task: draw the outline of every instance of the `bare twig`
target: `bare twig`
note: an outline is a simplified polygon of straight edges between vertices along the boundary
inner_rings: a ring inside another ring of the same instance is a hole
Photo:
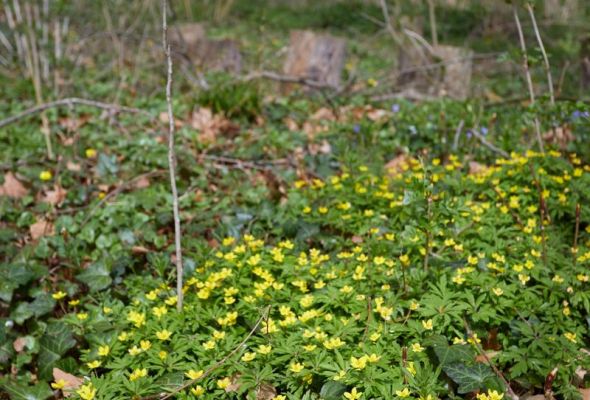
[[[168,157],[171,187],[172,195],[175,233],[175,237],[177,285],[177,307],[178,311],[182,311],[183,301],[183,271],[181,241],[181,236],[180,219],[178,201],[178,193],[176,183],[175,168],[176,160],[174,144],[175,122],[172,107],[172,75],[173,69],[170,45],[168,41],[167,26],[167,16],[168,0],[162,0],[162,16],[163,38],[163,44],[167,61],[167,78],[166,91],[167,109],[169,122],[168,141]]]
[[[461,135],[464,124],[464,120],[462,119],[459,123],[456,130],[453,142],[452,150],[457,152],[459,140]]]
[[[159,400],[165,400],[170,398],[185,389],[191,386],[207,377],[215,370],[227,362],[233,355],[239,351],[254,334],[260,325],[268,316],[271,307],[270,305],[265,307],[261,315],[253,327],[248,334],[233,350],[220,360],[206,370],[199,378],[193,379],[185,383],[164,396],[153,396],[142,398],[145,400],[155,398],[159,398]]]
[[[576,206],[575,216],[576,220],[575,224],[574,241],[572,250],[573,256],[573,264],[575,267],[577,260],[578,241],[579,233],[579,229],[581,212],[581,208],[580,203],[577,203]]]
[[[436,9],[433,0],[428,0],[429,19],[430,23],[431,34],[431,38],[433,46],[437,46],[438,44],[438,39],[436,23],[436,13],[435,15]]]
[[[533,85],[531,76],[529,68],[529,63],[526,46],[522,29],[518,13],[517,5],[513,0],[512,4],[513,12],[519,36],[519,38],[523,59],[523,67],[527,83],[530,99],[531,105],[534,105],[535,101],[535,97]],[[534,120],[536,136],[540,151],[544,153],[543,141],[541,136],[539,119],[535,116]]]
[[[85,217],[81,224],[83,226],[87,223],[97,210],[107,202],[122,192],[128,189],[140,180],[148,178],[159,175],[164,172],[160,170],[156,170],[136,176],[131,180],[120,185],[115,189],[107,194],[88,212],[87,212]],[[84,207],[72,210],[63,210],[66,211],[78,211],[84,208]]]
[[[519,400],[518,396],[512,389],[509,382],[504,375],[495,365],[490,359],[481,346],[478,342],[476,337],[474,337],[474,334],[466,319],[463,319],[467,334],[476,349],[480,355],[484,358],[486,362],[492,369],[498,378],[503,382],[506,387],[506,394],[513,400]]]
[[[256,72],[253,72],[240,79],[246,82],[258,79],[266,79],[273,80],[281,82],[299,84],[311,87],[317,89],[338,89],[338,87],[322,82],[309,79],[305,77],[301,77],[285,75],[281,75],[270,71],[260,71]]]
[[[489,148],[491,150],[499,154],[503,157],[506,158],[510,158],[509,154],[505,151],[499,148],[486,140],[484,136],[483,136],[475,129],[474,128],[471,132],[484,146]]]
[[[532,23],[533,27],[539,47],[543,56],[545,69],[546,70],[548,85],[550,96],[551,105],[555,105],[555,99],[551,72],[549,62],[537,24],[533,8],[531,3],[527,3],[527,7]]]
[[[97,101],[79,98],[66,98],[59,100],[42,104],[36,106],[28,109],[20,113],[7,118],[0,121],[0,128],[48,109],[65,106],[71,108],[75,105],[80,105],[119,112],[124,112],[128,113],[141,114],[148,116],[150,119],[155,120],[154,116],[143,110],[135,108],[122,106],[115,104],[105,103]]]

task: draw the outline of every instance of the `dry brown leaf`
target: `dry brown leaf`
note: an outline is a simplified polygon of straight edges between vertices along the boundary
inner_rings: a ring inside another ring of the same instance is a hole
[[[404,171],[408,169],[414,161],[412,157],[404,153],[403,153],[390,160],[385,166],[385,170],[388,175],[392,176],[396,176],[400,174]]]
[[[289,131],[297,131],[299,130],[299,126],[295,120],[289,117],[286,117],[283,122]]]
[[[22,352],[25,346],[27,341],[25,337],[19,337],[13,342],[13,346],[14,350],[18,353]]]
[[[64,190],[61,186],[57,185],[54,185],[54,190],[47,191],[45,197],[41,200],[44,202],[57,206],[61,205],[65,199],[68,191]]]
[[[72,132],[76,131],[87,123],[90,119],[90,114],[85,114],[78,117],[61,117],[58,121],[60,126],[68,131]]]
[[[560,127],[556,127],[548,131],[543,134],[543,138],[547,143],[556,144],[560,149],[565,149],[569,143],[575,140],[575,136],[571,133],[571,129],[567,126],[562,126]]]
[[[66,383],[62,391],[65,397],[69,397],[77,389],[82,385],[83,379],[75,376],[64,371],[58,368],[53,368],[53,373],[54,381],[62,380]]]
[[[161,112],[159,115],[159,120],[163,123],[168,124],[169,122],[169,117],[167,112]],[[180,128],[184,125],[182,121],[178,118],[176,116],[174,119],[174,124],[175,128]]]
[[[490,360],[500,353],[497,351],[488,351],[490,352],[485,352],[485,356],[483,353],[477,356],[476,355],[475,362],[482,363],[487,363],[489,358],[489,360]],[[486,358],[487,355],[487,360]]]
[[[276,388],[272,386],[273,385],[262,383],[256,390],[255,395],[255,399],[258,400],[271,400],[275,398],[277,394]]]
[[[44,236],[50,236],[54,234],[54,227],[52,223],[44,219],[40,219],[30,226],[30,233],[33,240],[36,240]]]
[[[363,243],[364,240],[363,239],[361,236],[355,236],[357,235],[353,236],[352,236],[351,240],[354,244],[358,244]]]
[[[68,161],[66,165],[66,168],[70,171],[74,172],[78,172],[81,171],[81,166],[80,164],[69,161]]]
[[[308,150],[311,155],[324,154],[330,154],[332,150],[331,146],[327,140],[323,140],[322,142],[318,144],[314,143],[310,143],[308,146]]]
[[[199,140],[206,143],[214,143],[218,135],[223,134],[235,134],[239,131],[239,127],[220,114],[213,114],[212,110],[208,108],[198,108],[197,110],[193,111],[191,119],[191,126],[192,128],[200,131]]]
[[[131,248],[133,254],[144,254],[149,253],[149,249],[146,248],[142,246],[133,246],[132,249]]]
[[[27,195],[28,191],[16,177],[12,172],[7,172],[4,176],[4,184],[0,188],[0,197],[4,196],[12,198],[21,198]]]
[[[241,383],[239,381],[241,374],[237,373],[230,378],[231,382],[224,390],[228,393],[233,392],[237,392],[240,388],[241,387]]]
[[[367,114],[368,119],[375,122],[380,121],[384,119],[389,115],[388,111],[381,109],[371,109],[367,112],[366,116]]]
[[[581,388],[577,389],[579,390],[582,397],[582,400],[590,400],[590,388]]]
[[[150,186],[150,181],[147,177],[143,176],[144,177],[141,177],[135,181],[134,186],[135,188],[140,189],[146,188]]]
[[[106,193],[107,192],[109,191],[109,185],[107,184],[99,184],[98,187],[99,190]]]
[[[470,161],[468,165],[469,165],[469,174],[472,175],[476,175],[484,173],[487,169],[487,166],[484,165],[474,161]]]
[[[536,395],[532,395],[527,397],[523,397],[523,400],[546,400],[544,395],[540,394]]]
[[[330,109],[325,107],[321,107],[323,108],[318,109],[315,113],[311,115],[309,119],[313,121],[335,121],[336,119],[334,112]]]

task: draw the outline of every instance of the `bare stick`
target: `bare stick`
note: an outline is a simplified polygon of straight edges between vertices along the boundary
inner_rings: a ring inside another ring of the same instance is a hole
[[[431,39],[433,46],[437,46],[438,44],[438,39],[436,23],[435,6],[433,0],[428,0],[428,5],[429,15],[431,34]]]
[[[243,77],[241,81],[249,81],[259,79],[266,79],[273,80],[281,82],[299,84],[311,87],[317,89],[323,89],[327,88],[338,89],[338,88],[332,85],[318,81],[313,80],[303,77],[292,76],[286,75],[282,75],[269,71],[260,71],[256,72],[253,72]]]
[[[555,99],[552,79],[549,62],[537,24],[533,8],[531,3],[527,3],[527,8],[531,19],[538,44],[543,56],[545,69],[546,71],[549,90],[550,96],[551,105],[555,105]]]
[[[533,85],[531,76],[529,68],[529,64],[526,46],[522,29],[520,21],[518,14],[518,10],[515,1],[512,2],[513,13],[518,31],[520,44],[523,55],[523,68],[525,73],[531,104],[534,105],[535,101],[535,97]],[[535,126],[536,136],[540,151],[544,154],[544,148],[540,130],[540,124],[537,116],[534,120]]]
[[[165,400],[173,396],[183,390],[193,385],[197,382],[202,380],[211,374],[214,370],[218,368],[226,362],[230,358],[242,348],[245,344],[254,334],[262,322],[262,321],[267,319],[271,306],[269,305],[263,310],[261,315],[254,326],[247,335],[233,350],[220,360],[216,362],[213,366],[209,367],[199,378],[193,379],[180,386],[164,396],[159,398],[159,400]],[[145,398],[143,400],[154,398],[158,398],[159,397],[152,396]]]
[[[183,301],[183,271],[181,241],[181,236],[180,219],[178,201],[178,194],[175,175],[175,169],[176,159],[174,145],[174,134],[175,130],[174,117],[172,107],[172,73],[173,69],[170,45],[168,41],[167,26],[167,12],[168,0],[162,0],[162,16],[163,38],[163,44],[167,61],[167,74],[166,95],[169,124],[168,145],[168,157],[172,195],[174,220],[176,257],[177,287],[177,307],[178,311],[182,311]]]
[[[0,128],[1,128],[15,122],[51,108],[63,107],[65,106],[71,108],[75,105],[82,105],[111,111],[122,112],[137,114],[142,114],[147,116],[152,120],[156,120],[153,116],[144,110],[107,103],[91,100],[79,98],[67,98],[42,104],[36,106],[28,109],[20,113],[7,118],[0,121]]]
[[[469,324],[465,318],[464,323],[468,336],[471,340],[474,346],[480,355],[484,358],[486,362],[492,369],[498,378],[503,382],[506,387],[506,394],[513,400],[519,400],[519,398],[510,386],[510,384],[502,372],[492,363],[490,359],[481,346],[478,342]]]
[[[506,158],[510,158],[510,155],[505,151],[499,148],[486,140],[484,136],[483,136],[475,129],[474,128],[471,132],[484,146],[489,148],[491,150],[501,155],[502,157]]]

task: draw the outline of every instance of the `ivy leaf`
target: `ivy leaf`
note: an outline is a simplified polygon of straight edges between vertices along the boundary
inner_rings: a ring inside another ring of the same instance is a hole
[[[15,310],[11,314],[11,318],[19,325],[24,323],[28,319],[32,317],[39,317],[52,311],[55,306],[55,300],[48,294],[45,293],[38,296],[31,302],[25,302],[19,303]]]
[[[101,290],[107,287],[111,284],[112,280],[109,271],[103,262],[100,262],[93,264],[83,272],[77,275],[76,278],[80,281],[84,283],[89,287],[91,291],[96,291]]]
[[[495,377],[494,373],[488,365],[482,364],[476,364],[472,366],[467,366],[460,363],[452,364],[443,367],[444,372],[456,383],[459,385],[458,389],[458,393],[463,394],[479,390],[485,387],[485,381]]]
[[[60,322],[49,324],[46,333],[40,340],[40,347],[38,363],[39,367],[39,374],[42,379],[52,379],[52,371],[55,364],[67,351],[76,345],[76,342],[68,326]]]
[[[340,400],[343,394],[346,390],[346,386],[339,382],[330,380],[323,385],[320,391],[320,395],[323,399],[328,400]]]
[[[40,382],[33,386],[27,386],[13,382],[7,382],[1,385],[5,391],[6,390],[12,400],[44,400],[54,395],[49,386],[46,382]]]

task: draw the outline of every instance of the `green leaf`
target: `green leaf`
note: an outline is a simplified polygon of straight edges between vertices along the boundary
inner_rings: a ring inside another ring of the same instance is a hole
[[[346,389],[345,385],[337,381],[329,380],[323,385],[320,391],[320,395],[323,399],[328,400],[339,400],[342,396]]]
[[[54,395],[49,386],[46,382],[41,382],[33,386],[27,386],[13,382],[5,382],[2,386],[6,391],[9,395],[12,400],[44,400]]]
[[[70,330],[67,325],[61,322],[58,322],[48,325],[46,333],[40,340],[40,348],[38,364],[39,364],[39,374],[42,379],[51,379],[52,375],[52,369],[57,361],[70,349],[75,346],[76,342]]]
[[[76,278],[82,282],[88,285],[91,291],[96,291],[101,290],[107,287],[111,284],[112,280],[109,272],[106,266],[102,262],[98,262],[93,264],[83,272],[77,275]]]
[[[451,364],[443,367],[444,372],[456,383],[460,386],[458,388],[458,393],[463,394],[471,392],[485,388],[485,381],[491,378],[495,378],[495,374],[488,365],[482,364],[476,364],[472,366],[467,366],[463,364],[457,363],[455,364]]]
[[[54,299],[48,294],[43,293],[35,298],[35,300],[31,302],[24,302],[19,304],[11,314],[11,318],[19,325],[24,323],[28,319],[32,317],[39,317],[52,311],[56,304]]]

